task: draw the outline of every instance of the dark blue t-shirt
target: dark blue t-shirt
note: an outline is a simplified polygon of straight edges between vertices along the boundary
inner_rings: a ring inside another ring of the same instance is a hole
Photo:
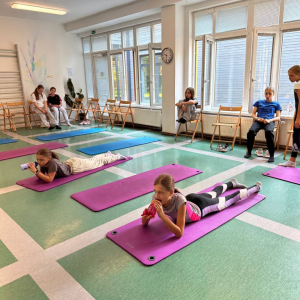
[[[278,110],[281,111],[282,109],[279,103],[274,101],[270,102],[268,102],[265,100],[258,100],[252,105],[255,107],[257,107],[257,116],[260,118],[267,119],[271,119],[275,116],[274,115]]]

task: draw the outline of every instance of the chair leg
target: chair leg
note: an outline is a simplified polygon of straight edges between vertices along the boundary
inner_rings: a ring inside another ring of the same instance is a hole
[[[196,122],[195,128],[192,136],[191,143],[193,142],[195,134],[197,130],[198,124],[200,122]]]
[[[215,124],[215,127],[213,133],[211,142],[210,147],[211,148],[213,143],[216,129],[217,126]]]
[[[232,144],[232,150],[233,150],[236,138],[238,127],[236,127],[236,128],[233,141]]]
[[[292,133],[289,133],[288,138],[288,139],[285,150],[284,155],[284,161],[286,157],[286,156],[290,141]]]
[[[175,138],[175,142],[178,136],[180,131],[181,123],[180,122],[178,128]]]
[[[31,121],[30,123],[29,117],[30,116],[26,115],[27,120],[29,124],[30,129],[32,130]]]
[[[125,125],[128,114],[126,114],[124,120],[122,128],[123,131]]]

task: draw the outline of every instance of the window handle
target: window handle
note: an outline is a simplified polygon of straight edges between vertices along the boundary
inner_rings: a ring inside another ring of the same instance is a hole
[[[252,82],[260,82],[260,80],[258,79],[252,78]]]

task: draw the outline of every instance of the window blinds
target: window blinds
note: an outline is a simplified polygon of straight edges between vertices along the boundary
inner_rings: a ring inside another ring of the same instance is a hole
[[[277,25],[279,24],[280,6],[280,0],[271,0],[259,1],[257,0],[254,5],[254,26],[257,27],[261,27]]]
[[[105,35],[100,35],[98,36],[92,36],[92,48],[93,52],[107,50],[107,36]]]
[[[150,43],[151,43],[151,27],[149,26],[144,26],[146,27],[141,27],[137,29],[138,35],[138,45],[146,45]]]
[[[216,24],[216,32],[218,33],[236,30],[242,29],[246,29],[247,27],[247,6],[239,6],[241,7],[237,7],[229,9],[217,11]]]
[[[85,53],[89,53],[91,52],[90,45],[90,39],[89,37],[87,38],[82,39],[83,47],[84,54]]]
[[[131,28],[131,30],[127,30],[123,32],[123,39],[124,47],[132,47],[134,46],[134,42],[133,31]]]
[[[294,65],[300,65],[300,58],[299,54],[300,44],[300,31],[293,31],[289,32],[283,32],[282,51],[281,61],[280,76],[278,98],[279,103],[282,105],[283,111],[286,111],[287,106],[290,101],[294,106],[294,92],[293,83],[291,83],[288,77],[288,70]]]
[[[199,36],[207,34],[212,34],[213,32],[213,13],[203,14],[196,13],[194,17],[195,32],[195,36]]]
[[[285,0],[284,5],[284,22],[289,22],[296,21],[300,20],[300,1],[298,0]]]
[[[122,32],[116,32],[118,33],[114,33],[110,35],[111,45],[111,49],[118,49],[122,48],[121,33]]]
[[[238,39],[233,39],[217,41],[216,71],[215,92],[215,107],[218,107],[219,105],[232,106],[241,106],[243,101],[244,80],[245,68],[246,42],[246,38],[240,38]]]
[[[86,80],[87,88],[87,96],[88,98],[92,98],[94,97],[93,88],[92,70],[92,60],[91,56],[86,56],[84,57],[85,67]]]
[[[154,40],[153,42],[156,43],[160,43],[161,41],[162,32],[161,31],[161,23],[157,24],[156,24],[153,26]]]

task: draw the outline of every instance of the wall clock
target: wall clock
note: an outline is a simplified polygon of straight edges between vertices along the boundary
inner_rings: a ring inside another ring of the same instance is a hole
[[[173,50],[169,47],[167,47],[163,49],[161,54],[162,60],[166,63],[170,63],[172,61],[173,57]]]

